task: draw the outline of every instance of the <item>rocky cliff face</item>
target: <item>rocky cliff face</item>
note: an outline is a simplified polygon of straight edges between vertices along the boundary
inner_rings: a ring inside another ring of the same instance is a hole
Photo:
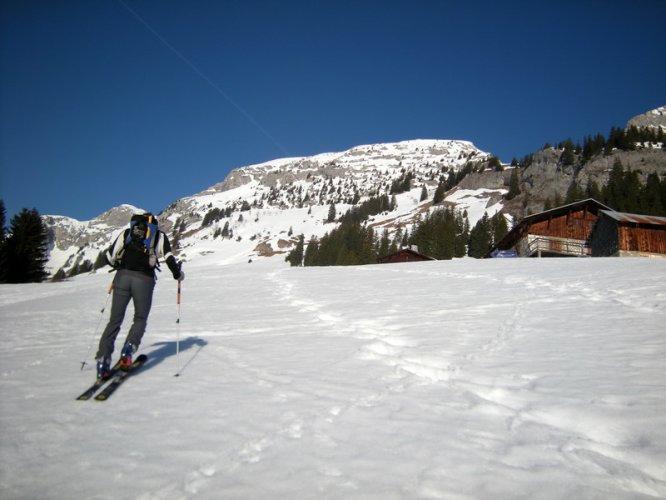
[[[581,153],[576,154],[573,163],[564,162],[564,149],[549,148],[534,153],[528,165],[519,169],[521,195],[515,199],[505,203],[505,211],[518,220],[528,214],[541,212],[547,199],[553,201],[557,198],[564,199],[569,188],[574,180],[584,190],[593,181],[600,189],[608,182],[609,174],[616,162],[620,162],[625,170],[631,170],[638,173],[643,183],[649,174],[657,172],[663,179],[666,175],[666,150],[664,144],[638,144],[634,151],[615,150],[599,154],[584,163]],[[465,178],[461,186],[469,187],[482,185],[497,186],[503,180],[505,188],[509,186],[510,172],[503,175],[485,172],[473,174]],[[663,127],[666,131],[666,107],[662,107],[632,119],[626,126],[649,127]]]
[[[532,162],[529,166],[519,169],[521,195],[505,204],[505,210],[517,219],[543,210],[546,200],[553,202],[556,198],[565,199],[568,190],[574,180],[584,190],[593,181],[601,189],[608,181],[610,172],[617,161],[621,162],[625,170],[636,171],[644,184],[649,173],[657,173],[662,177],[666,176],[666,150],[659,148],[645,148],[634,151],[614,151],[607,155],[599,155],[582,166],[579,158],[574,164],[564,165],[562,161],[563,151],[551,148],[534,154]],[[485,181],[473,179],[480,178],[479,174],[475,174],[466,178],[462,185],[476,185],[481,184]],[[510,175],[504,174],[503,179],[507,190],[509,186]],[[501,176],[495,176],[491,185],[496,185]]]

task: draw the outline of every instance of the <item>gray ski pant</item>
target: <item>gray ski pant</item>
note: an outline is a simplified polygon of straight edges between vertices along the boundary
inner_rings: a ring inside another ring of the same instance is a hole
[[[152,303],[153,292],[155,285],[155,279],[141,272],[126,270],[118,270],[113,282],[113,294],[111,311],[109,321],[101,337],[96,358],[110,358],[114,350],[115,342],[123,321],[128,304],[132,299],[134,308],[134,319],[126,340],[138,348],[145,331]]]

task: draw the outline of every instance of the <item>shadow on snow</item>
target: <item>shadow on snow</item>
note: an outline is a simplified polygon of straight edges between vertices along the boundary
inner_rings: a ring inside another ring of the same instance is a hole
[[[182,373],[208,343],[206,340],[198,337],[189,337],[180,341],[179,346],[177,341],[160,342],[154,343],[150,346],[153,350],[147,352],[148,359],[141,369],[142,371],[151,369],[158,365],[169,358],[179,355],[180,360],[178,373]]]

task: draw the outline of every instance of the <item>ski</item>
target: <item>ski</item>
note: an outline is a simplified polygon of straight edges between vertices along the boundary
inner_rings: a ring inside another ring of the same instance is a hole
[[[126,371],[118,370],[113,378],[111,378],[109,384],[101,390],[94,399],[98,401],[104,401],[108,399],[128,377],[130,377],[134,371],[144,364],[148,359],[146,355],[142,354],[136,358],[132,364],[130,370]]]
[[[119,366],[119,362],[115,362],[117,363],[111,368],[111,374],[109,378],[105,379],[98,379],[87,389],[80,395],[75,399],[80,400],[87,400],[91,398],[98,390],[108,382],[115,376]]]

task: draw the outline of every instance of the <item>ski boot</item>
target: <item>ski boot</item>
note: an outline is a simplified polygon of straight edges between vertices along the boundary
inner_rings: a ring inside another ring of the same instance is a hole
[[[121,352],[121,355],[119,363],[119,368],[124,371],[128,371],[131,367],[132,363],[132,357],[136,350],[135,346],[131,343],[127,342],[124,346]]]
[[[97,361],[97,376],[98,380],[107,380],[111,377],[110,360],[109,358],[101,357]]]

